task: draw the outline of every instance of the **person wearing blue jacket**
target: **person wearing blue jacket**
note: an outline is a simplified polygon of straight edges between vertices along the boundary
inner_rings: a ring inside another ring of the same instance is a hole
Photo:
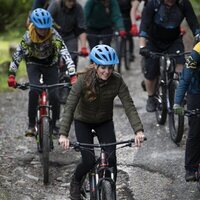
[[[175,114],[184,115],[184,109],[181,105],[181,103],[185,97],[185,93],[187,93],[187,109],[189,110],[200,109],[200,42],[198,42],[194,47],[189,57],[186,62],[186,64],[183,70],[181,75],[180,82],[176,91],[174,105],[174,112]],[[185,167],[186,171],[185,180],[188,181],[195,181],[196,177],[195,173],[197,172],[199,163],[200,163],[200,117],[194,116],[190,117],[189,118],[189,130],[187,139],[186,143],[185,160]]]

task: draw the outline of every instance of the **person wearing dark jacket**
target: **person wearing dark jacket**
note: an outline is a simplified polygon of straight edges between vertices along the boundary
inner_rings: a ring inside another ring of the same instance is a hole
[[[181,76],[180,82],[176,91],[174,109],[175,114],[184,115],[184,109],[181,105],[182,102],[185,96],[185,93],[187,93],[187,109],[190,110],[200,109],[200,42],[198,42],[194,47],[189,58],[187,60],[186,65],[183,70]],[[197,172],[199,163],[200,163],[200,117],[196,116],[197,117],[193,116],[189,118],[189,130],[187,139],[186,143],[185,158],[185,165],[186,173],[185,177],[186,181],[192,181],[196,180],[195,172],[196,173]]]
[[[82,6],[75,0],[57,0],[52,2],[49,6],[47,10],[50,12],[54,20],[55,26],[55,27],[58,32],[62,37],[65,43],[68,48],[69,52],[78,52],[78,39],[80,39],[80,50],[83,56],[87,56],[88,55],[88,51],[86,47],[86,27],[83,10]],[[77,65],[78,59],[77,55],[72,53],[71,54],[72,58],[75,64],[76,65]]]
[[[135,138],[136,145],[140,146],[144,138],[143,130],[143,126],[137,112],[127,86],[122,78],[122,76],[114,71],[114,67],[119,61],[116,53],[114,49],[107,45],[97,45],[92,50],[89,56],[92,63],[90,67],[85,72],[80,74],[76,83],[71,90],[66,103],[60,126],[60,135],[59,142],[65,149],[69,148],[69,141],[68,137],[71,124],[74,119],[76,137],[78,142],[93,143],[93,136],[92,131],[93,129],[100,143],[110,143],[116,141],[113,119],[113,105],[115,96],[119,96],[132,127],[136,135]],[[81,151],[82,158],[76,169],[71,181],[70,188],[70,194],[72,199],[80,199],[80,195],[81,181],[86,174],[88,173],[95,163],[94,157],[92,156],[90,152],[85,151]],[[117,174],[116,163],[116,147],[105,148],[106,153],[110,155],[109,160],[110,167],[114,167],[115,178]]]
[[[87,0],[85,5],[84,8],[84,12],[86,21],[87,31],[87,38],[89,43],[90,49],[97,45],[101,42],[104,44],[110,45],[112,40],[113,28],[115,31],[119,31],[119,35],[123,38],[126,34],[122,16],[120,10],[119,5],[117,0]]]
[[[159,66],[159,58],[156,59],[149,56],[149,51],[151,51],[163,53],[163,52],[168,53],[184,52],[184,46],[181,34],[180,26],[184,18],[185,18],[188,23],[191,30],[194,36],[200,33],[199,25],[195,14],[191,4],[189,0],[152,0],[147,2],[142,14],[142,19],[140,27],[140,54],[145,57],[145,61],[144,72],[146,89],[148,94],[146,109],[149,112],[154,112],[156,108],[156,91],[158,79],[160,71]],[[176,71],[178,75],[181,71],[185,62],[184,56],[176,57]]]

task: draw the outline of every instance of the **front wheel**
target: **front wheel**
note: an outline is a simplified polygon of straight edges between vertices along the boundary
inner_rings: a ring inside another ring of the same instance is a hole
[[[174,143],[177,144],[181,142],[184,131],[184,116],[176,115],[172,112],[173,108],[174,100],[175,91],[178,83],[175,79],[170,85],[169,90],[169,103],[170,107],[169,118],[169,129],[171,138]],[[182,106],[184,106],[184,102],[183,101]]]
[[[50,144],[50,131],[49,118],[47,117],[43,117],[41,121],[42,135],[42,141],[43,147],[42,151],[43,171],[43,178],[44,178],[43,180],[44,184],[48,184],[49,180],[49,160]]]
[[[131,55],[130,48],[130,39],[133,39],[131,38],[129,39],[128,37],[126,40],[125,38],[125,42],[124,51],[125,51],[124,56],[124,60],[125,68],[126,70],[130,70],[130,53]]]
[[[116,200],[116,194],[114,186],[114,183],[112,183],[108,180],[102,180],[102,181],[99,188],[99,200]]]
[[[161,81],[159,84],[157,91],[156,98],[156,110],[155,115],[156,113],[156,119],[158,124],[162,125],[166,122],[167,112],[167,102],[166,87],[165,83]]]

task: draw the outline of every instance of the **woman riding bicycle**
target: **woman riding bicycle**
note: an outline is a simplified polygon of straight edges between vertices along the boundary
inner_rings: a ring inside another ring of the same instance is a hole
[[[28,30],[24,35],[22,40],[14,53],[12,62],[11,62],[9,70],[10,74],[8,78],[8,83],[9,87],[15,87],[16,83],[15,76],[22,58],[25,60],[29,81],[32,84],[41,84],[40,82],[41,74],[43,77],[43,82],[48,85],[58,83],[58,70],[57,65],[60,55],[64,61],[67,66],[71,79],[72,83],[76,81],[76,77],[75,66],[68,51],[68,50],[60,36],[54,28],[52,28],[52,18],[49,12],[43,9],[39,8],[33,11],[30,17],[31,23]],[[33,136],[35,133],[35,126],[37,110],[39,91],[36,89],[30,88],[29,94],[28,113],[29,120],[28,129],[26,132],[26,136]],[[58,132],[58,128],[56,126],[56,121],[59,117],[59,105],[58,101],[56,97],[56,90],[50,91],[50,104],[52,105],[53,115],[53,127],[54,131]]]
[[[92,144],[94,135],[91,130],[95,130],[95,133],[100,143],[109,143],[116,142],[113,119],[113,102],[115,97],[119,96],[134,132],[136,133],[135,139],[136,145],[140,146],[140,143],[144,140],[143,127],[129,92],[128,88],[120,74],[119,74],[114,71],[114,67],[119,61],[116,53],[114,49],[107,45],[97,45],[92,50],[89,56],[91,64],[85,71],[79,75],[76,83],[72,88],[68,97],[63,114],[59,132],[60,134],[59,142],[65,149],[69,148],[69,140],[68,138],[70,127],[74,117],[76,137],[78,142]],[[85,151],[81,151],[82,158],[81,163],[77,166],[70,185],[70,194],[72,199],[80,199],[80,194],[81,182],[84,176],[88,173],[95,163],[95,160],[91,152]],[[117,175],[116,162],[116,150],[114,146],[105,148],[106,154],[111,155],[109,158],[110,167],[114,168],[115,175]]]
[[[181,107],[181,104],[185,96],[186,91],[187,93],[187,109],[191,110],[200,109],[200,53],[200,42],[198,42],[194,47],[189,58],[187,60],[186,65],[183,70],[181,76],[180,82],[178,87],[176,91],[174,110],[175,113],[180,115],[184,115],[184,107]],[[189,118],[189,130],[186,144],[185,159],[185,168],[186,172],[185,177],[186,181],[192,181],[196,180],[195,172],[196,173],[197,172],[199,163],[200,163],[200,133],[199,135],[200,129],[200,117],[196,116],[197,117],[193,116]]]

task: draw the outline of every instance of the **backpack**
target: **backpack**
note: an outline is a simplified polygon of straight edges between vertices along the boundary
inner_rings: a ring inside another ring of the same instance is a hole
[[[182,14],[184,15],[184,11],[185,13],[184,8],[184,0],[177,0],[176,3]],[[154,9],[156,13],[158,11],[161,5],[161,3],[165,0],[153,0],[154,4],[154,7],[156,9]]]

